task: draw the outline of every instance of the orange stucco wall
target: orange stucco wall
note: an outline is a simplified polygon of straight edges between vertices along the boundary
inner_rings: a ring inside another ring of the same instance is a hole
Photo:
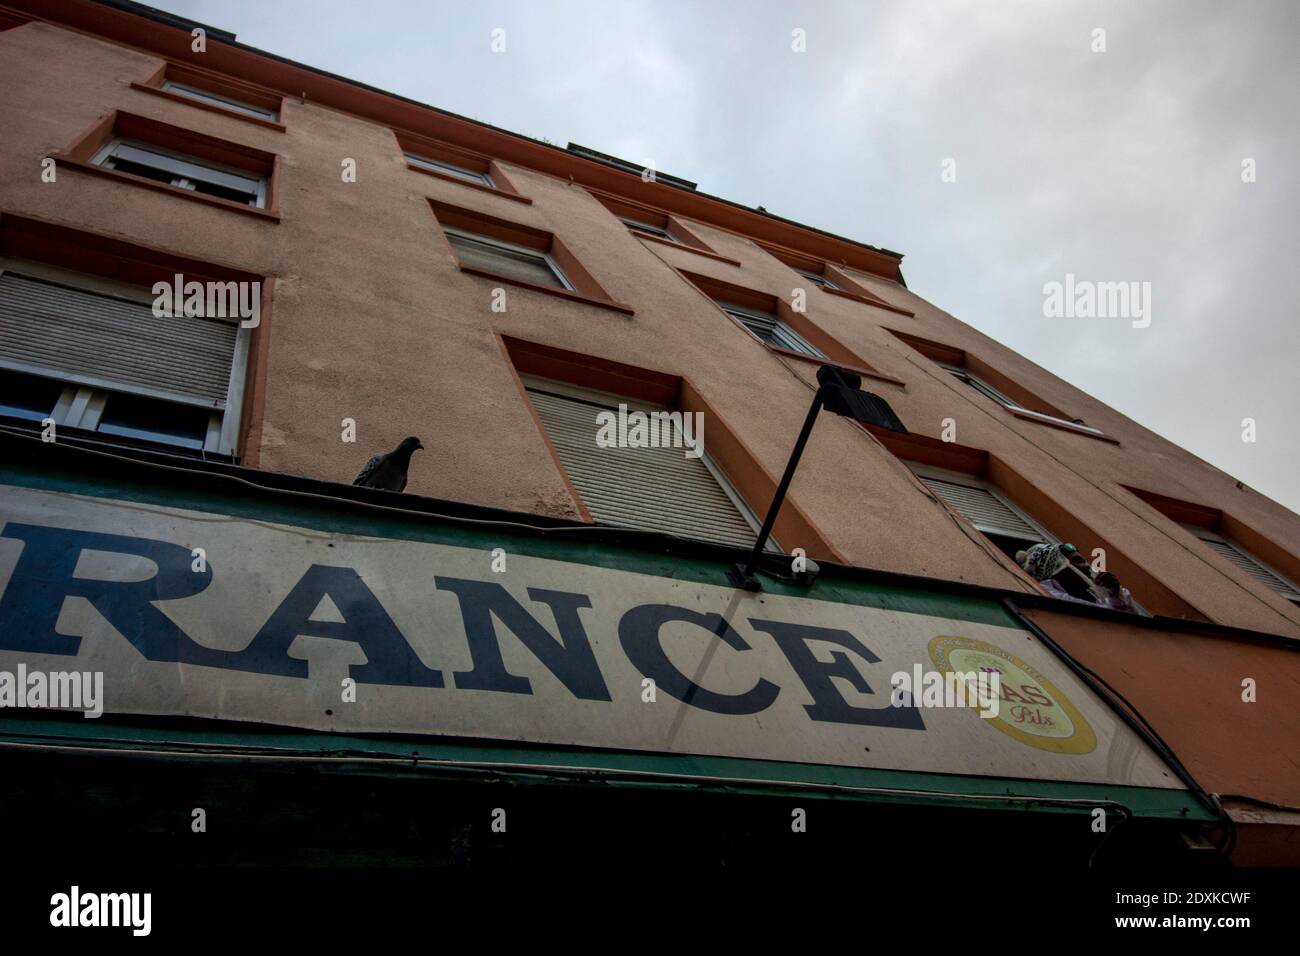
[[[1237,839],[1232,858],[1237,865],[1300,866],[1300,709],[1300,650],[1255,641],[1231,639],[1206,633],[1170,633],[1033,609],[1026,615],[1051,636],[1069,655],[1101,677],[1133,705],[1205,790],[1216,795],[1236,823]]]
[[[1222,796],[1245,795],[1280,806],[1300,807],[1300,712],[1295,705],[1300,698],[1300,654],[1295,649],[1205,634],[1172,633],[1081,618],[1043,610],[1025,612],[1066,651],[1135,704],[1146,719],[1205,789]],[[1254,701],[1243,700],[1246,679],[1253,681]]]
[[[723,315],[677,269],[789,301],[794,286],[811,286],[753,240],[803,242],[802,252],[833,259],[857,284],[914,316],[808,288],[807,319],[884,378],[867,380],[915,433],[938,439],[944,418],[955,418],[962,444],[988,453],[1013,497],[1033,499],[1035,517],[1088,551],[1104,540],[1125,566],[1151,576],[1193,615],[1241,627],[1300,637],[1300,609],[1205,551],[1192,537],[1121,487],[1127,485],[1221,509],[1293,555],[1300,554],[1300,518],[958,321],[888,277],[887,255],[818,234],[775,236],[786,226],[626,174],[575,167],[576,180],[554,176],[565,155],[519,140],[500,152],[541,158],[533,166],[497,157],[497,166],[529,204],[410,170],[390,125],[284,90],[283,133],[131,87],[155,77],[167,61],[158,55],[40,21],[0,32],[0,214],[30,216],[275,279],[272,318],[259,354],[265,376],[248,414],[245,460],[269,469],[349,482],[368,456],[416,433],[428,448],[414,458],[409,493],[581,519],[580,510],[514,381],[503,336],[664,374],[686,383],[746,452],[722,465],[757,472],[734,476],[761,512],[806,412],[816,366],[770,352]],[[1033,586],[939,503],[878,440],[849,422],[827,415],[819,420],[790,496],[819,541],[781,541],[864,566],[1022,590]],[[124,111],[276,155],[279,223],[67,168],[42,183],[41,158],[66,150],[113,111]],[[431,210],[432,200],[551,233],[610,298],[634,313],[508,286],[505,313],[491,310],[493,280],[461,273]],[[963,349],[1044,400],[1106,431],[1118,444],[1016,418],[899,341],[888,328]],[[579,181],[596,175],[640,202],[657,201],[718,257],[635,238]],[[471,124],[426,111],[420,133],[479,150],[508,134],[465,131]],[[168,40],[173,55],[205,67],[221,61]],[[357,422],[357,443],[340,441],[344,418]],[[345,158],[356,161],[356,183],[340,175]]]

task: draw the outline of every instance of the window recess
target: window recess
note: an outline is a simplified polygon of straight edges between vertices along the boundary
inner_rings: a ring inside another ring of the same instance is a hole
[[[476,170],[450,162],[408,151],[403,154],[408,163],[423,169],[447,175],[466,181],[490,187],[496,188],[496,184],[489,172]]]
[[[447,226],[444,231],[462,265],[486,270],[530,283],[553,286],[571,291],[575,288],[549,253],[486,236]]]
[[[799,268],[792,267],[796,273],[808,279],[818,286],[824,289],[840,290],[840,286],[827,276]]]
[[[1207,545],[1212,551],[1257,581],[1271,588],[1293,603],[1300,605],[1300,588],[1284,575],[1255,556],[1239,544],[1219,533],[1201,526],[1185,524],[1182,526]]]
[[[278,111],[261,107],[227,95],[210,92],[188,84],[165,80],[160,88],[163,92],[169,92],[204,103],[217,106],[249,116],[260,118],[272,122],[279,122]]]
[[[236,320],[154,315],[150,290],[111,283],[20,260],[0,261],[0,416],[40,422],[49,417],[58,425],[193,450],[233,455],[236,450],[250,332]]]
[[[675,244],[681,244],[679,240],[669,232],[667,228],[655,225],[626,216],[620,216],[620,221],[633,230],[649,234]]]
[[[257,208],[266,208],[268,181],[266,177],[251,176],[248,172],[133,140],[114,138],[101,148],[91,162],[96,165]]]
[[[1059,540],[987,482],[975,477],[928,467],[912,465],[912,470],[926,486],[966,519],[1002,552],[1015,562],[1017,552],[1028,549],[1037,544],[1060,544]],[[1056,579],[1073,596],[1092,601],[1090,582],[1072,565],[1069,573]]]
[[[669,408],[526,376],[527,393],[575,489],[596,522],[702,540],[740,547],[751,547],[761,524],[708,454],[687,458],[683,440],[674,448],[661,441],[659,447],[601,447],[596,443],[602,411],[618,415],[621,402],[629,413],[670,414]],[[671,427],[679,440],[682,436],[679,418]]]
[[[963,366],[941,361],[936,363],[952,375],[999,404],[1013,411],[1021,417],[1028,417],[1051,423],[1066,425],[1073,429],[1100,436],[1104,434],[1101,430],[1086,424],[1080,419],[1069,419],[1033,410],[1025,407],[1011,398],[981,377]]]
[[[749,308],[732,303],[721,301],[717,303],[723,310],[761,342],[818,359],[827,360],[825,354],[810,343],[774,314]]]

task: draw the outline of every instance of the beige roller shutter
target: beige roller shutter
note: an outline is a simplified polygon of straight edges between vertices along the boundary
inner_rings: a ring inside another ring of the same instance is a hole
[[[237,322],[190,317],[156,317],[149,305],[9,271],[0,273],[0,365],[90,386],[133,392],[215,409],[226,407],[238,330]]]
[[[1197,527],[1188,528],[1215,552],[1251,577],[1277,591],[1290,600],[1300,602],[1300,592],[1290,582],[1273,571],[1244,549],[1209,530]]]
[[[683,447],[637,448],[597,446],[598,416],[603,410],[617,412],[617,406],[583,400],[529,386],[529,396],[537,410],[571,480],[593,517],[600,523],[660,532],[744,547],[752,546],[757,530],[703,460],[685,457]],[[648,413],[667,409],[627,402],[629,411],[638,410]]]
[[[1028,522],[988,489],[921,475],[927,486],[972,523],[981,532],[1047,543],[1047,537],[1037,528]]]

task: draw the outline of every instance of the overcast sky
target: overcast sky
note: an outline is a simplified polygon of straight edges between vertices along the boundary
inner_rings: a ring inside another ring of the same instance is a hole
[[[152,0],[155,6],[234,32],[244,43],[454,112],[560,145],[576,142],[698,182],[700,190],[904,254],[904,275],[915,292],[1295,511],[1300,511],[1300,321],[1300,195],[1295,172],[1300,140],[1300,3],[1295,0],[1034,0],[883,0],[879,2],[676,2],[669,0],[492,3],[379,0]],[[1151,325],[1136,329],[1128,318],[1045,318],[1043,286],[1069,273],[1081,280],[1151,282]],[[1241,440],[1246,417],[1257,422],[1257,442]],[[505,53],[490,49],[495,29],[504,30]],[[946,159],[955,160],[956,182],[942,180]],[[1246,159],[1254,160],[1255,183],[1242,182]],[[792,50],[796,29],[804,31],[805,52]]]

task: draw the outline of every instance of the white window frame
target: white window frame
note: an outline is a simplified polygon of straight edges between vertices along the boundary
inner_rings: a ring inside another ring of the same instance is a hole
[[[106,383],[104,388],[92,383],[68,381],[57,370],[22,362],[0,359],[0,368],[58,382],[63,382],[65,386],[50,416],[58,426],[94,431],[110,441],[120,437],[97,431],[108,400],[114,392],[175,404],[207,409],[210,415],[202,451],[233,456],[237,450],[252,330],[239,322],[224,409],[212,409],[205,403],[126,384]],[[149,289],[30,260],[19,260],[0,257],[0,276],[7,272],[60,284],[89,293],[112,296],[151,306],[156,299]],[[178,443],[157,438],[136,440],[186,448]]]
[[[92,164],[112,168],[111,162],[124,150],[145,154],[144,158],[137,156],[120,157],[172,175],[171,185],[194,191],[196,181],[246,192],[254,197],[254,202],[246,204],[258,208],[265,208],[268,189],[268,178],[254,176],[247,171],[209,161],[139,141],[116,137],[102,147],[92,159]]]
[[[167,80],[161,87],[162,91],[171,92],[192,99],[277,123],[279,119],[277,111],[262,108],[241,100],[197,88],[183,83]]]
[[[454,177],[458,179],[482,185],[493,188],[497,188],[495,183],[490,173],[478,171],[452,163],[435,159],[412,152],[404,152],[404,156],[407,162],[422,168]]]
[[[1026,408],[1009,397],[975,373],[961,366],[937,360],[936,364],[957,378],[1002,406],[1014,411],[1019,415],[1033,418],[1047,422],[1060,424],[1096,435],[1104,434],[1101,430],[1078,421],[1067,419]]]
[[[926,477],[986,491],[1043,537],[1043,543],[1058,545],[1060,541],[1030,515],[1011,501],[991,483],[964,473],[911,462],[904,462],[918,478]],[[995,529],[987,529],[958,510],[959,515],[983,535],[997,535],[1004,538],[1009,536]],[[1071,563],[1068,568],[1084,581],[1085,585],[1096,594],[1094,582],[1088,579]],[[1134,606],[1145,612],[1141,604],[1132,598]]]
[[[730,316],[751,336],[765,346],[770,345],[796,352],[823,361],[829,361],[828,357],[776,315],[744,307],[731,302],[719,301],[718,306]],[[786,342],[776,341],[769,342],[763,338],[745,322],[745,318],[756,319],[764,323],[773,322],[774,337],[786,338]]]
[[[1296,604],[1300,604],[1300,587],[1288,577],[1234,540],[1202,526],[1185,524],[1181,526],[1203,542],[1212,542],[1224,545],[1243,557],[1277,582],[1270,586],[1284,598]],[[1265,583],[1211,549],[1215,557],[1225,561],[1236,570],[1260,584]]]
[[[667,229],[649,224],[633,218],[620,216],[619,218],[628,228],[649,234],[676,244],[682,244]]]
[[[549,392],[561,397],[595,404],[616,413],[620,404],[635,404],[638,408],[670,412],[674,409],[612,393],[573,385],[524,373],[520,378],[526,390]],[[706,449],[700,447],[700,460],[755,534],[755,539],[761,530],[762,522],[744,500],[724,472],[712,459]],[[785,553],[774,537],[770,536],[764,551]],[[685,446],[685,437],[674,423],[678,436]]]
[[[455,236],[465,240],[475,242],[515,254],[541,259],[553,273],[566,291],[577,291],[550,254],[546,252],[455,227],[444,227],[444,232],[449,236]]]

